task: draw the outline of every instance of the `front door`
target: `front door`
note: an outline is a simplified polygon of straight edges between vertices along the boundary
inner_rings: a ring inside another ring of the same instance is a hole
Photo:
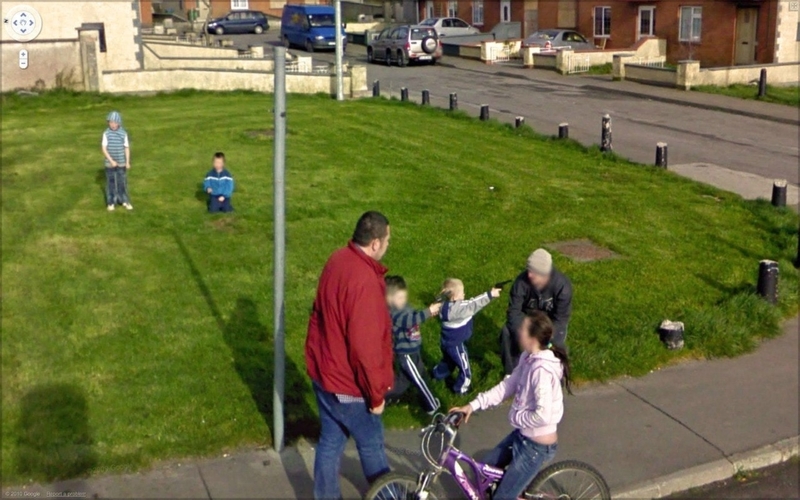
[[[501,9],[500,22],[511,22],[511,4],[510,0],[502,0],[500,8]]]
[[[756,63],[756,40],[757,28],[758,8],[745,8],[737,8],[736,38],[735,47],[735,65],[747,65]]]
[[[639,6],[638,27],[637,39],[645,37],[655,36],[655,6]]]

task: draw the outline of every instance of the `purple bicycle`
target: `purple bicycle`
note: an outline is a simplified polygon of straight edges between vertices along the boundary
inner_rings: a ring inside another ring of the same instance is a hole
[[[446,415],[438,414],[434,416],[432,424],[421,431],[421,452],[432,467],[415,477],[394,473],[385,474],[373,484],[365,496],[365,500],[436,500],[447,498],[438,492],[435,483],[442,472],[447,472],[452,475],[465,497],[471,500],[489,500],[504,474],[503,470],[477,461],[462,452],[453,445],[464,416],[463,412]],[[589,465],[582,462],[570,460],[555,463],[541,470],[523,493],[522,498],[540,500],[581,500],[586,499],[611,500],[611,495],[607,483],[598,471]],[[438,456],[431,450],[433,437],[440,436]]]

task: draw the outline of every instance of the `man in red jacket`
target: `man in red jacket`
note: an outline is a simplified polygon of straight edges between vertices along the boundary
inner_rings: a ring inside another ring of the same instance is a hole
[[[316,452],[314,470],[314,494],[316,499],[340,499],[339,473],[340,459],[349,435],[355,439],[363,471],[369,482],[390,470],[385,452],[381,415],[384,409],[384,397],[394,380],[391,323],[386,303],[384,276],[388,270],[379,263],[388,248],[390,233],[389,222],[381,213],[370,211],[362,215],[347,246],[334,252],[323,269],[309,322],[305,354],[308,373],[312,380],[321,419],[321,432]]]

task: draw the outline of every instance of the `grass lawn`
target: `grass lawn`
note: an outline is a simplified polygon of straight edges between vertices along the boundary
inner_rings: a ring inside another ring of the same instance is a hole
[[[776,86],[768,85],[766,97],[761,98],[757,97],[758,91],[758,87],[754,85],[737,84],[725,87],[715,86],[703,86],[693,87],[692,90],[714,94],[718,94],[747,99],[755,99],[768,102],[793,106],[800,106],[800,86]]]
[[[160,459],[200,455],[270,442],[272,365],[271,298],[271,177],[271,96],[247,93],[220,94],[187,92],[149,97],[53,94],[2,97],[2,472],[4,484],[133,469]],[[445,276],[461,277],[472,295],[518,273],[530,251],[542,243],[587,237],[621,254],[621,259],[579,264],[556,254],[556,263],[573,281],[575,292],[570,341],[576,375],[584,381],[640,373],[687,356],[732,356],[751,350],[760,338],[778,334],[781,318],[798,309],[798,275],[790,261],[797,247],[797,215],[707,187],[653,168],[636,165],[569,142],[561,143],[520,130],[398,102],[366,100],[338,103],[322,96],[289,96],[287,180],[287,386],[289,433],[314,436],[316,409],[302,360],[307,318],[320,269],[331,252],[346,243],[357,217],[367,209],[381,209],[392,221],[393,239],[385,264],[408,279],[414,304],[430,302]],[[105,212],[100,139],[108,110],[120,110],[132,142],[129,185],[134,211]],[[470,344],[477,389],[484,389],[501,379],[497,337],[506,312],[503,298],[476,317],[476,332]],[[232,216],[208,216],[199,184],[217,150],[224,151],[237,182]],[[781,267],[781,307],[774,309],[751,295],[761,258],[777,259]],[[654,331],[664,317],[687,322],[686,349],[678,354],[663,349]],[[428,418],[411,404],[388,409],[388,426],[417,426]],[[437,324],[423,326],[427,365],[438,360]],[[433,386],[445,405],[468,400],[451,397],[442,383]]]

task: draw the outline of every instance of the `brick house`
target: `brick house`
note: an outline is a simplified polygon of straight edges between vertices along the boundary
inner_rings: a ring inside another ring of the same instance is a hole
[[[522,31],[525,36],[536,30],[536,25],[529,19],[526,24],[526,16],[536,12],[536,7],[540,0],[416,0],[420,19],[421,20],[431,17],[458,17],[473,25],[485,31],[489,31],[497,24],[501,22],[522,22]]]
[[[540,28],[570,28],[575,29],[605,48],[626,48],[634,44],[640,37],[653,36],[667,40],[667,57],[670,62],[686,59],[699,60],[703,66],[723,66],[781,62],[797,62],[800,58],[798,35],[798,2],[791,0],[541,0],[538,5],[538,19]]]

